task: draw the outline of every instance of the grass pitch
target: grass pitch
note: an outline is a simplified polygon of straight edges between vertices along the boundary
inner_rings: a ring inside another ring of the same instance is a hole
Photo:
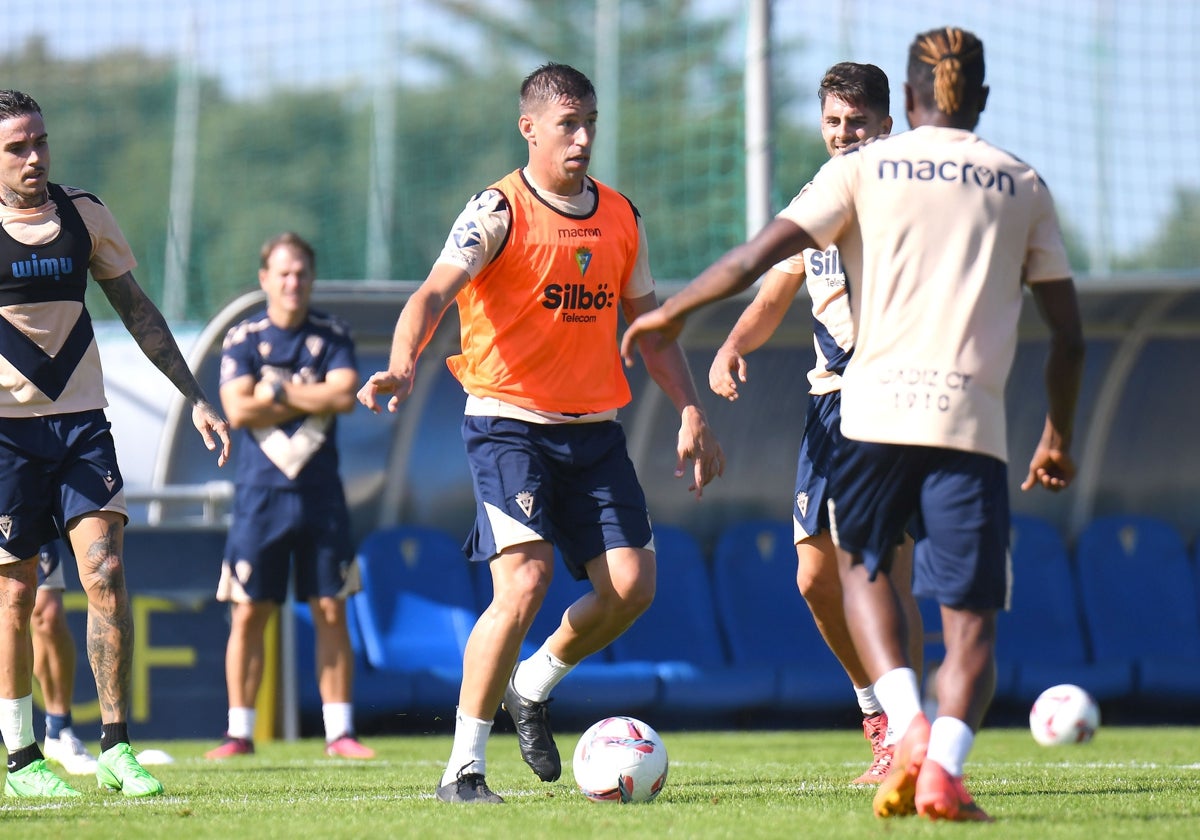
[[[364,737],[379,755],[370,763],[325,758],[320,740],[261,744],[256,755],[209,763],[201,756],[214,742],[182,741],[136,743],[137,749],[162,748],[175,758],[175,763],[151,768],[166,786],[166,796],[137,801],[95,788],[94,778],[63,776],[86,795],[76,800],[36,801],[0,798],[0,835],[5,837],[241,840],[321,838],[408,838],[571,838],[816,838],[925,837],[970,834],[995,838],[1194,838],[1200,835],[1200,729],[1174,727],[1106,727],[1090,745],[1040,748],[1025,729],[985,729],[978,738],[968,766],[968,785],[979,804],[997,820],[992,825],[954,826],[916,818],[878,820],[871,813],[872,791],[847,784],[866,766],[870,751],[855,731],[662,732],[670,757],[670,775],[661,797],[647,805],[594,804],[581,797],[570,778],[569,757],[579,732],[562,732],[557,738],[567,765],[559,783],[541,784],[521,761],[512,734],[495,734],[489,747],[488,784],[508,801],[502,806],[449,806],[434,799],[433,793],[451,744],[447,736]]]

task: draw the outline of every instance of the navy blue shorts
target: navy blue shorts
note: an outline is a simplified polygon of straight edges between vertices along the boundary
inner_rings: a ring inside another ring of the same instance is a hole
[[[67,524],[80,515],[103,510],[126,514],[122,477],[118,468],[110,424],[102,410],[89,411],[33,418],[0,418],[0,527],[0,563],[36,557],[42,546],[66,533]]]
[[[39,560],[37,570],[37,581],[39,589],[56,590],[65,590],[65,579],[58,542],[54,541],[43,545],[39,552]]]
[[[351,537],[349,518],[341,486],[337,482],[327,487],[297,489],[239,485],[235,491],[234,505],[217,598],[225,602],[270,601],[282,603],[286,600],[290,571],[294,569],[294,594],[298,602],[321,596],[344,598],[362,589]]]
[[[861,556],[872,577],[881,569],[887,571],[892,549],[909,522],[917,539],[914,560],[913,593],[952,608],[1003,609],[1007,607],[1010,573],[1008,550],[1010,519],[1006,464],[995,457],[945,448],[895,445],[843,440],[837,451],[831,487],[831,529],[839,548]]]
[[[466,415],[463,424],[463,435],[474,484],[478,515],[463,550],[472,561],[488,561],[503,550],[529,541],[546,540],[557,546],[575,580],[586,579],[585,563],[616,547],[649,547],[652,537],[645,497],[628,454],[624,430],[617,421],[545,425],[504,418]]]
[[[841,392],[835,391],[827,394],[813,395],[809,401],[798,459],[793,506],[794,537],[796,542],[815,536],[829,529],[828,509],[826,504],[828,480],[833,466],[833,456],[841,440],[840,425]]]

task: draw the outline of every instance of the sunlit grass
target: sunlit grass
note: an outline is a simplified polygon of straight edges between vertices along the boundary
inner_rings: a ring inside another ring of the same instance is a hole
[[[432,797],[451,743],[445,736],[378,737],[366,739],[379,753],[376,761],[356,762],[326,758],[320,741],[260,744],[257,754],[216,763],[202,759],[211,742],[182,741],[138,743],[137,748],[163,748],[176,762],[153,768],[168,790],[164,797],[135,801],[95,788],[93,779],[67,776],[86,796],[58,803],[0,799],[0,832],[4,837],[185,839],[458,837],[463,838],[729,838],[927,836],[948,831],[986,832],[988,838],[1200,837],[1200,730],[1188,728],[1107,728],[1090,745],[1040,748],[1023,729],[986,729],[979,737],[968,768],[970,790],[997,822],[991,826],[947,827],[916,818],[881,821],[871,816],[871,791],[847,785],[866,765],[869,750],[855,731],[722,732],[662,732],[671,758],[670,776],[661,797],[649,805],[591,804],[575,790],[568,767],[559,783],[540,784],[520,760],[513,735],[495,735],[489,748],[488,784],[508,800],[504,806],[449,806]],[[578,733],[560,733],[558,745],[568,759]]]

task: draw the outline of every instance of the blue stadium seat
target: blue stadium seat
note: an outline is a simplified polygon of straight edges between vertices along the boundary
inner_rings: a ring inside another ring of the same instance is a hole
[[[1182,536],[1168,523],[1147,516],[1103,516],[1088,523],[1078,537],[1075,554],[1083,607],[1095,659],[1133,661],[1137,696],[1172,703],[1200,702],[1200,610],[1197,605],[1196,584]]]
[[[550,710],[558,721],[568,716],[572,722],[585,726],[605,716],[621,714],[635,715],[647,713],[655,707],[659,694],[659,681],[656,668],[645,662],[614,662],[611,651],[607,648],[587,658],[573,669],[552,692],[553,705]],[[566,608],[592,589],[588,580],[576,581],[570,574],[556,549],[554,574],[542,605],[522,645],[521,658],[531,655],[559,625]],[[491,576],[485,564],[473,564],[479,610],[486,609],[492,598]]]
[[[708,564],[695,539],[678,527],[654,525],[658,578],[657,597],[647,612],[610,646],[616,662],[652,662],[663,687],[658,709],[664,714],[693,717],[727,714],[769,706],[774,700],[775,676],[768,669],[731,666],[717,621]]]
[[[1001,675],[1014,674],[1014,680],[998,682],[997,699],[1031,704],[1044,689],[1056,684],[1071,683],[1082,686],[1101,702],[1130,695],[1133,685],[1132,668],[1127,660],[1090,661],[1069,553],[1057,530],[1047,521],[1028,515],[1013,515],[1010,548],[1013,577],[1010,611],[999,614],[996,646],[998,670]]]
[[[1200,609],[1200,538],[1198,538],[1193,545],[1190,558],[1192,566],[1192,570],[1196,585],[1197,608]]]
[[[440,530],[418,526],[406,525],[376,530],[363,539],[357,552],[364,589],[353,597],[368,662],[377,670],[410,674],[414,680],[413,705],[420,710],[451,710],[457,702],[465,645],[478,613],[468,564],[457,542]]]
[[[361,725],[364,721],[384,718],[410,706],[413,699],[413,686],[411,674],[376,669],[367,661],[354,598],[347,600],[347,622],[354,658],[353,702],[356,720]],[[309,604],[297,601],[294,605],[296,648],[297,684],[300,711],[306,717],[320,719],[322,703],[317,684],[315,657],[315,633]]]
[[[927,666],[938,664],[945,659],[945,650],[944,637],[941,622],[940,606],[931,598],[918,598],[918,607],[921,614],[923,626],[923,633],[924,655]]]
[[[717,610],[730,650],[732,664],[770,670],[776,677],[775,707],[782,711],[826,710],[855,705],[851,682],[823,639],[796,584],[797,561],[790,521],[752,520],[729,525],[720,535],[713,557],[713,586]]]

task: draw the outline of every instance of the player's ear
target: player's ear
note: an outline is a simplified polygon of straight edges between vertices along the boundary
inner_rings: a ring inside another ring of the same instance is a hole
[[[536,135],[533,118],[525,114],[521,114],[518,119],[518,127],[521,134],[528,142],[534,142]]]
[[[881,133],[885,135],[890,135],[893,127],[893,120],[891,116],[887,116],[880,122]]]

